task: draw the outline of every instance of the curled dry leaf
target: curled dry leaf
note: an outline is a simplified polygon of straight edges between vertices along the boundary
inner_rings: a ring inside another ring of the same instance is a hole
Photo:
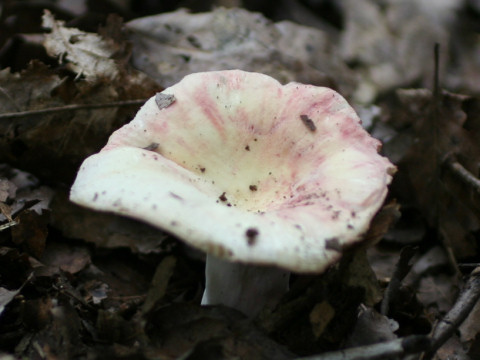
[[[8,68],[0,71],[0,86],[3,92],[0,96],[0,113],[14,113],[19,111],[40,110],[56,107],[62,109],[65,105],[78,104],[89,104],[98,105],[97,109],[66,109],[45,114],[39,114],[0,120],[0,133],[6,134],[0,138],[0,163],[6,163],[30,172],[43,179],[48,179],[50,183],[71,182],[79,165],[84,158],[101,148],[110,133],[122,125],[134,114],[138,105],[101,107],[105,104],[149,97],[159,90],[159,86],[139,72],[127,70],[123,67],[119,67],[119,77],[112,81],[99,78],[95,81],[73,81],[67,78],[60,78],[53,70],[38,62],[32,62],[29,67],[20,73],[11,73]],[[27,87],[31,91],[24,91]]]
[[[43,17],[43,27],[52,31],[45,36],[44,46],[48,54],[53,57],[59,57],[61,63],[65,61],[68,68],[78,74],[77,76],[85,76],[87,80],[94,80],[98,77],[104,77],[110,79],[116,78],[118,74],[118,68],[112,57],[117,50],[113,42],[108,42],[103,39],[97,34],[84,32],[78,29],[65,27],[65,21],[56,20],[49,10],[45,10]]]

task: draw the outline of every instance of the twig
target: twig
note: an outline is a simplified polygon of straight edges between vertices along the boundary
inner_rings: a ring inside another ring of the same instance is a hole
[[[42,115],[60,112],[69,111],[81,110],[86,109],[98,109],[116,107],[130,106],[135,105],[142,105],[148,99],[137,99],[133,100],[128,100],[99,104],[74,104],[56,107],[54,107],[36,110],[21,111],[17,112],[7,113],[0,114],[0,120],[6,119],[28,117],[26,116]]]
[[[412,335],[407,337],[365,346],[356,347],[338,351],[329,352],[317,355],[294,359],[297,360],[363,360],[390,359],[405,355],[419,353],[428,350],[430,346],[430,341],[428,337],[423,335]]]
[[[433,83],[434,91],[434,97],[435,99],[439,99],[440,92],[439,73],[440,56],[439,55],[440,45],[439,43],[435,43],[434,48],[434,85]]]
[[[480,298],[480,268],[476,268],[471,274],[463,289],[452,308],[438,324],[430,336],[432,343],[431,349],[426,353],[423,359],[426,360],[433,358],[437,350],[448,340],[467,317],[477,302]]]
[[[405,246],[400,253],[400,257],[395,267],[395,269],[391,279],[385,292],[385,295],[381,304],[381,314],[387,316],[389,311],[391,301],[395,298],[401,285],[402,281],[409,272],[412,266],[410,262],[416,252],[417,248],[410,246]]]
[[[433,107],[431,111],[431,116],[432,116],[430,125],[432,129],[433,139],[433,148],[438,149],[435,153],[433,160],[435,169],[433,176],[434,181],[432,189],[435,199],[439,198],[442,191],[440,188],[441,170],[444,153],[439,153],[440,148],[439,143],[440,134],[439,136],[440,127],[439,128],[443,98],[440,86],[440,44],[435,42],[434,49],[434,62]],[[453,253],[453,248],[448,237],[441,236],[440,211],[439,206],[440,202],[436,201],[433,206],[434,216],[434,227],[437,233],[437,238],[441,240],[446,250],[450,265],[453,271],[458,275],[460,274],[456,260],[456,259]]]
[[[439,50],[440,46],[439,43],[435,43],[434,48],[434,62],[433,95],[433,106],[430,115],[430,124],[432,131],[433,149],[439,149],[438,145],[439,141],[439,133],[440,111],[442,99],[440,86],[439,73],[439,65],[440,61],[439,56]],[[440,170],[439,156],[438,151],[436,151],[433,159],[435,172],[433,176],[434,181],[432,191],[437,199],[439,192],[439,185],[437,179],[439,179]],[[434,223],[435,229],[439,229],[439,206],[437,201],[433,206],[434,216]]]
[[[12,222],[7,222],[6,224],[0,225],[0,231],[2,231],[8,228],[19,224],[15,221],[10,221]]]
[[[475,268],[480,266],[480,263],[460,263],[457,265],[461,268]]]
[[[446,157],[444,161],[444,165],[466,186],[472,191],[480,194],[480,180],[464,167],[451,155]]]

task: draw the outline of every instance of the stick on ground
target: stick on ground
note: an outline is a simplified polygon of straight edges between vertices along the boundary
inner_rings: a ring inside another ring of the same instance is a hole
[[[480,298],[480,268],[476,268],[471,274],[463,289],[452,308],[438,324],[431,334],[432,347],[425,355],[423,359],[426,360],[433,358],[436,352],[454,333],[467,317],[477,302]]]
[[[430,345],[430,341],[428,337],[423,335],[412,335],[407,337],[365,346],[355,347],[343,350],[336,351],[305,357],[294,359],[297,360],[378,360],[393,359],[404,355],[420,353],[429,349]]]

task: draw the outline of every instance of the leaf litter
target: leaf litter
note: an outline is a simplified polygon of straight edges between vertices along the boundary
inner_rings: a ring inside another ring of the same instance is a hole
[[[303,357],[328,359],[339,355],[334,351],[348,347],[350,359],[360,355],[356,347],[369,345],[370,355],[381,350],[384,358],[424,352],[424,358],[446,359],[453,354],[469,360],[478,357],[478,273],[471,271],[479,264],[479,120],[478,85],[473,80],[478,69],[476,30],[461,18],[478,19],[480,10],[463,2],[434,2],[426,9],[424,2],[364,1],[324,2],[323,8],[311,1],[285,3],[268,12],[271,19],[245,9],[218,8],[209,12],[190,12],[184,9],[154,15],[142,1],[125,26],[118,16],[103,16],[103,26],[69,25],[83,10],[60,12],[53,5],[48,12],[32,11],[36,18],[25,34],[15,21],[25,21],[25,15],[6,4],[5,14],[19,14],[10,24],[0,18],[4,32],[0,32],[0,240],[0,351],[17,357],[34,358],[128,358],[202,359],[259,358],[291,359]],[[199,307],[203,284],[203,256],[179,243],[172,236],[132,220],[79,208],[67,201],[67,191],[82,159],[102,148],[110,133],[130,120],[143,101],[192,72],[234,67],[268,73],[284,83],[292,80],[333,87],[341,91],[365,117],[367,128],[384,142],[384,153],[400,168],[391,187],[390,202],[371,224],[366,247],[345,251],[343,260],[321,276],[293,276],[290,290],[275,309],[265,310],[253,322],[227,307]],[[434,67],[433,42],[441,41],[440,83],[451,91],[440,91],[431,82]],[[419,18],[429,18],[418,38]],[[135,12],[144,5],[142,15],[153,15],[141,19]],[[23,60],[13,45],[23,48]],[[314,25],[308,28],[287,20]],[[378,111],[369,115],[373,105]],[[1,116],[17,113],[18,117]]]

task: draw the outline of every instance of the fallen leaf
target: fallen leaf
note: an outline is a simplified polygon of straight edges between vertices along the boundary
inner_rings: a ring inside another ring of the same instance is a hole
[[[356,1],[352,0],[347,0],[340,3],[344,17],[344,30],[340,36],[340,46],[342,57],[347,63],[354,64],[360,78],[360,84],[355,94],[356,100],[362,103],[372,101],[378,94],[400,87],[416,83],[420,83],[424,86],[430,83],[432,77],[433,51],[433,44],[438,43],[442,44],[442,58],[448,56],[447,50],[450,43],[455,21],[455,10],[461,8],[461,2],[452,0],[429,2],[417,1],[387,1],[380,3],[375,0]]]
[[[15,297],[20,291],[22,289],[14,290],[10,290],[0,287],[0,316],[5,309],[5,308]]]
[[[67,193],[59,191],[52,203],[52,225],[63,233],[64,237],[82,239],[101,248],[128,248],[135,253],[143,253],[143,254],[167,252],[179,244],[175,240],[169,239],[168,235],[149,225],[121,216],[105,213],[100,213],[83,208],[74,204],[69,201]]]
[[[37,258],[40,258],[44,252],[48,231],[47,225],[49,221],[49,213],[44,211],[42,215],[38,215],[35,211],[29,210],[25,210],[15,217],[16,226],[12,227],[11,234],[13,243],[23,248],[25,252]]]
[[[362,306],[360,306],[358,318],[352,332],[345,343],[345,347],[351,347],[368,345],[395,339],[398,337],[394,332],[399,329],[399,325],[396,321],[378,313],[375,309]]]
[[[391,118],[391,123],[409,125],[413,131],[415,139],[407,154],[397,165],[405,183],[410,183],[414,191],[407,197],[416,202],[431,227],[437,228],[447,247],[451,247],[458,258],[472,257],[476,252],[475,234],[480,228],[480,209],[478,202],[480,198],[475,190],[467,180],[454,171],[451,165],[455,161],[474,177],[477,173],[480,156],[480,147],[478,141],[480,134],[480,118],[477,111],[480,107],[478,100],[467,96],[445,92],[440,92],[436,98],[429,90],[421,89],[417,90],[398,90],[399,105],[398,110]]]
[[[147,319],[146,332],[154,344],[156,357],[177,357],[187,354],[194,360],[193,353],[201,354],[207,358],[214,356],[227,359],[237,358],[246,359],[292,359],[294,355],[259,331],[252,323],[248,322],[242,314],[232,309],[220,306],[202,306],[190,304],[172,304],[149,314]]]
[[[321,336],[325,329],[334,317],[335,315],[335,310],[328,302],[324,301],[323,302],[316,304],[310,313],[309,317],[313,332],[315,337],[318,338]]]
[[[42,263],[48,266],[57,267],[62,270],[71,274],[75,274],[87,267],[91,262],[90,253],[86,247],[82,246],[77,246],[70,244],[66,244],[50,242],[47,246],[41,258]]]
[[[282,82],[296,81],[338,88],[345,97],[352,91],[355,81],[354,76],[341,60],[327,33],[316,29],[285,21],[273,23],[258,13],[252,13],[240,8],[229,9],[217,8],[210,12],[190,14],[187,10],[183,9],[168,13],[136,19],[126,24],[130,32],[129,37],[133,45],[132,61],[136,67],[155,79],[161,84],[166,87],[178,82],[187,74],[209,70],[236,69],[265,73]]]
[[[458,292],[457,281],[456,277],[443,274],[433,276],[429,276],[422,278],[417,292],[417,297],[428,312],[437,317],[440,317],[446,313],[452,306],[457,296]]]
[[[176,259],[172,256],[168,256],[161,261],[156,270],[149,290],[147,296],[143,305],[142,312],[147,313],[151,311],[154,307],[165,295],[169,281],[173,273],[176,263]]]
[[[84,32],[75,28],[65,27],[65,21],[56,20],[50,11],[45,10],[42,18],[43,22],[43,27],[52,31],[45,36],[44,45],[49,55],[53,57],[58,57],[61,63],[66,62],[67,67],[76,73],[77,77],[84,76],[89,81],[93,81],[100,77],[104,77],[111,80],[118,76],[118,69],[112,57],[117,50],[113,42],[108,42],[103,39],[97,34]]]

